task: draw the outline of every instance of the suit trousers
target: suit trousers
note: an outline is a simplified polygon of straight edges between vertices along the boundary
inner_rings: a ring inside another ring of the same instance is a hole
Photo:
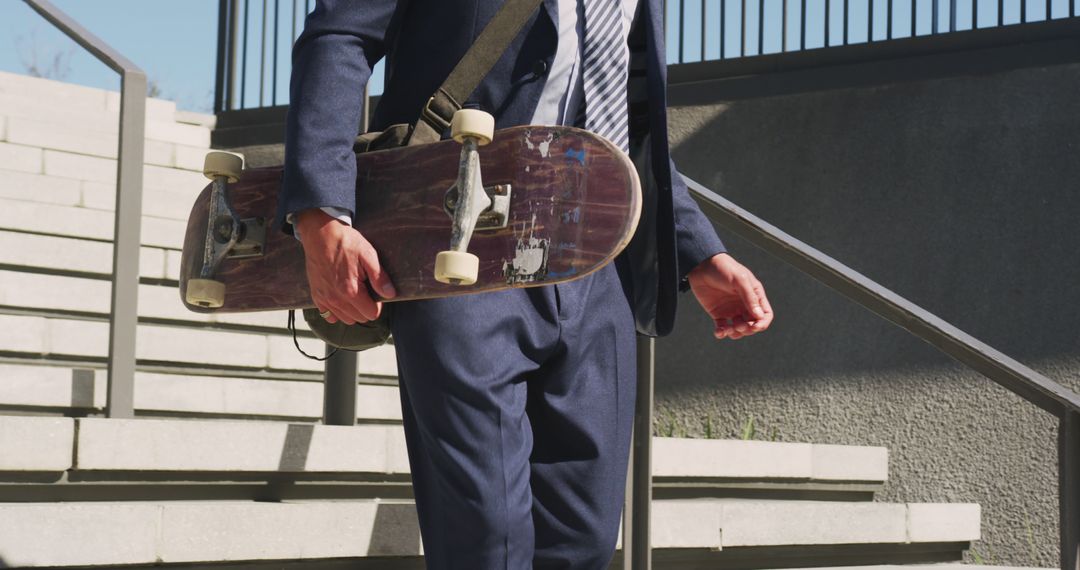
[[[427,569],[606,569],[614,552],[623,503],[636,391],[635,328],[629,302],[614,263],[589,276],[564,284],[387,305],[397,354],[404,427]]]

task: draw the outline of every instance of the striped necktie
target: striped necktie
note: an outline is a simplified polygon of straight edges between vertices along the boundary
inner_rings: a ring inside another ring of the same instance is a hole
[[[622,0],[579,0],[584,2],[584,30],[582,75],[584,91],[584,122],[578,121],[587,129],[608,139],[624,151],[628,152],[627,65],[627,46],[622,14]]]

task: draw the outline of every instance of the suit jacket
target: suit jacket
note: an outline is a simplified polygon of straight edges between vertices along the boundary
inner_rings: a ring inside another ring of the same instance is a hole
[[[369,122],[375,132],[396,123],[411,123],[502,4],[499,0],[319,0],[294,47],[282,190],[277,221],[287,231],[292,231],[283,221],[285,213],[328,206],[354,210],[356,166],[352,146],[360,120],[363,89],[377,60],[386,57],[385,91]],[[648,95],[644,104],[631,105],[631,153],[641,173],[644,197],[643,212],[637,234],[617,263],[631,292],[638,329],[645,334],[664,335],[671,331],[679,284],[698,263],[725,249],[711,226],[695,204],[669,158],[666,105],[666,71],[661,0],[641,0],[631,36],[632,61],[644,62]],[[530,122],[557,46],[553,0],[546,1],[463,106],[484,109],[494,115],[497,129]]]

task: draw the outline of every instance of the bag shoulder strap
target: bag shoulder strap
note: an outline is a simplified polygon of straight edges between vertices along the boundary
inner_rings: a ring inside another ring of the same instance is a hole
[[[444,82],[424,106],[407,143],[411,145],[437,142],[445,129],[449,127],[453,113],[462,108],[462,102],[468,98],[491,69],[540,5],[543,0],[507,0],[481,33]]]

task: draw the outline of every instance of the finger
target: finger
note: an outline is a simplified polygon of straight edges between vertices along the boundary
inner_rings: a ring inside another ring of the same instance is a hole
[[[765,292],[764,288],[759,281],[757,284],[758,296],[765,314],[768,316],[770,321],[773,313],[773,310]]]
[[[332,323],[339,321],[347,325],[351,325],[355,323],[355,318],[347,308],[339,303],[335,299],[329,298],[324,301],[326,306],[325,310],[329,310],[334,321],[326,320]]]
[[[392,298],[396,296],[396,290],[393,285],[387,272],[384,271],[379,261],[377,253],[371,245],[367,242],[366,247],[362,248],[360,255],[360,263],[374,292],[380,297],[386,299]]]
[[[376,319],[380,313],[379,308],[370,295],[365,281],[366,277],[363,273],[363,269],[358,267],[358,274],[351,277],[351,282],[346,288],[342,302],[347,303],[352,317],[358,322],[367,322]]]
[[[734,331],[740,335],[744,335],[751,329],[751,325],[742,317],[738,317],[733,319],[732,320],[732,327]]]
[[[321,318],[327,322],[331,324],[338,322],[338,319],[336,318],[331,310],[324,308],[320,306],[316,306]]]
[[[773,315],[771,312],[767,312],[764,318],[760,319],[756,321],[752,324],[752,332],[754,333],[763,331],[767,329],[771,323],[773,319]]]
[[[760,302],[758,293],[755,289],[755,286],[760,287],[760,283],[747,271],[737,279],[736,286],[742,300],[747,314],[752,318],[748,320],[757,320],[763,318],[765,314]]]
[[[726,323],[727,319],[714,321],[714,337],[719,340],[729,337],[733,330],[730,324]]]

